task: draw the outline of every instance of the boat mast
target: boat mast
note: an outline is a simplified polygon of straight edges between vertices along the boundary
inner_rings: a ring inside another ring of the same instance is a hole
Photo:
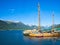
[[[53,11],[52,20],[52,32],[54,32],[54,13]]]
[[[40,5],[38,1],[38,29],[40,32]]]

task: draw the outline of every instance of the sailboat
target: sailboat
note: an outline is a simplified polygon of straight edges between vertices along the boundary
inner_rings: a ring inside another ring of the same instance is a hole
[[[38,2],[38,30],[27,30],[22,33],[26,36],[35,37],[60,37],[60,32],[54,32],[54,12],[52,17],[53,18],[52,22],[53,21],[52,27],[52,31],[48,33],[49,32],[41,32],[40,21],[40,4]]]

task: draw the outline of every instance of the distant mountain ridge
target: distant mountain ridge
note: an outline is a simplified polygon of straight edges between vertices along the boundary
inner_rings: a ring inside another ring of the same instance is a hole
[[[7,21],[0,20],[0,30],[20,30],[18,29],[22,30],[35,29],[39,28],[35,25],[29,26],[30,25],[25,25],[25,24],[21,22],[17,22]],[[47,27],[41,26],[41,30],[47,30],[45,31],[50,30],[52,29],[52,26]],[[60,24],[56,24],[58,25],[54,25],[55,28],[60,28]]]
[[[33,26],[25,25],[24,23],[20,22],[16,22],[6,21],[0,20],[0,29],[5,29],[3,30],[8,29],[23,29],[23,30],[36,28],[38,26]]]

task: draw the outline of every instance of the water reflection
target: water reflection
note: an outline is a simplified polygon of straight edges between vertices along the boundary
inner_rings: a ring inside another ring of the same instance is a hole
[[[44,37],[38,38],[34,37],[30,37],[26,36],[28,37],[24,36],[24,41],[26,41],[26,43],[29,42],[32,44],[37,45],[55,45],[60,44],[60,37]]]

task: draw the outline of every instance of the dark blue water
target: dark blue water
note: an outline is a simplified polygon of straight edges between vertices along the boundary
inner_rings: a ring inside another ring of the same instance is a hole
[[[50,38],[46,37],[42,38],[28,37],[25,37],[22,32],[24,31],[20,30],[16,30],[18,31],[14,30],[12,31],[0,31],[0,45],[60,45],[60,38],[54,37],[48,37]]]

